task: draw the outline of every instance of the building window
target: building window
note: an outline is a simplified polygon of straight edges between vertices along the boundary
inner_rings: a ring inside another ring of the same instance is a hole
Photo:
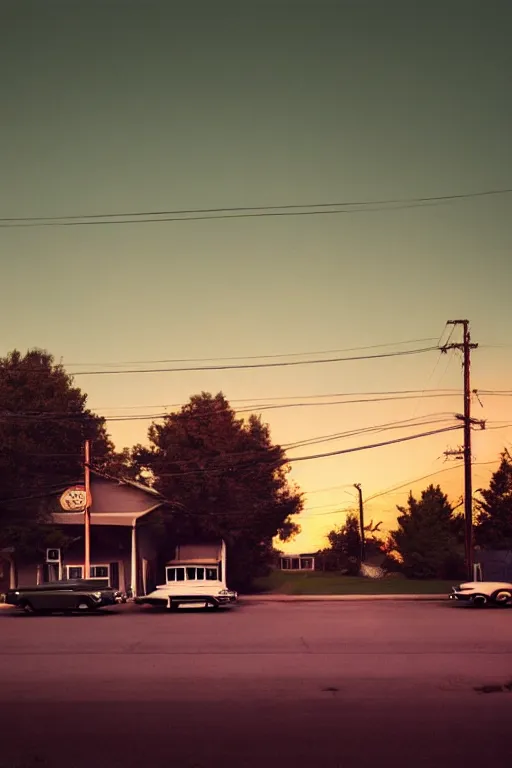
[[[300,558],[292,558],[291,564],[291,568],[294,570],[299,570],[300,568]]]
[[[95,566],[90,567],[91,578],[109,579],[109,570],[110,570],[108,565],[99,565]]]
[[[282,558],[281,563],[281,568],[284,570],[289,570],[290,568],[290,559],[288,558]]]
[[[71,580],[82,579],[83,577],[83,566],[66,566],[67,575],[67,579]]]
[[[302,558],[301,561],[301,569],[309,570],[313,570],[313,562],[312,558]]]
[[[93,579],[110,580],[110,565],[90,565],[90,578]],[[66,565],[66,578],[69,580],[80,580],[84,578],[84,567],[81,565]]]

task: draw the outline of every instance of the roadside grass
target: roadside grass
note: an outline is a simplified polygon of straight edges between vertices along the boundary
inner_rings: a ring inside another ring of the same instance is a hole
[[[314,572],[302,573],[294,573],[279,571],[274,571],[268,577],[257,579],[254,584],[254,592],[262,594],[311,595],[360,594],[364,595],[393,594],[399,595],[404,594],[448,594],[457,581],[429,580],[412,580],[397,576],[386,577],[381,579],[373,579],[355,576],[345,576],[335,573]]]

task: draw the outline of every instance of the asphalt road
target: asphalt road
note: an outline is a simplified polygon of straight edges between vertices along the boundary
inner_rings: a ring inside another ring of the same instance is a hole
[[[343,768],[390,765],[394,768],[423,766],[510,767],[512,756],[512,692],[492,690],[512,680],[512,609],[464,609],[446,603],[322,603],[250,604],[229,612],[181,612],[169,614],[123,607],[99,615],[68,617],[28,617],[0,612],[0,768],[101,768],[105,766],[157,768],[278,767]],[[488,693],[474,690],[489,685]]]

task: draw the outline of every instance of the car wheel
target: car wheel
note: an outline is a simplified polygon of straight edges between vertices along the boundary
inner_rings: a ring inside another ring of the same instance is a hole
[[[482,594],[475,594],[471,599],[472,604],[476,607],[482,608],[483,607],[487,604],[488,600],[487,596]]]
[[[492,599],[494,603],[500,606],[505,606],[509,604],[512,600],[512,592],[505,590],[499,590],[493,594]]]
[[[25,614],[30,615],[36,614],[35,613],[35,611],[32,605],[29,601],[24,601],[21,605],[21,607]]]

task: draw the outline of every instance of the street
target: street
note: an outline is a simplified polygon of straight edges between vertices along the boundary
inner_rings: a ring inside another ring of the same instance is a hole
[[[512,609],[469,609],[446,603],[385,602],[250,603],[228,612],[185,611],[172,614],[124,606],[94,615],[32,617],[0,611],[0,768],[78,768],[94,766],[212,768],[219,766],[308,766],[326,768],[391,764],[395,766],[509,766],[511,757],[512,692],[496,690],[512,681]]]

